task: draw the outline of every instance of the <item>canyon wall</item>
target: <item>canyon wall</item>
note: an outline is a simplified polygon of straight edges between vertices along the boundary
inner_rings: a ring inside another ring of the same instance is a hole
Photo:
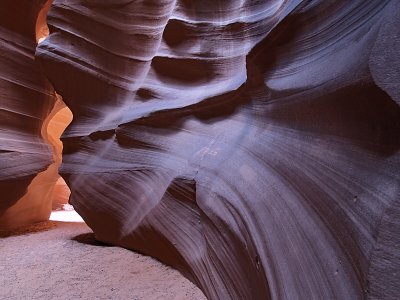
[[[53,188],[58,176],[58,165],[54,164],[53,147],[49,140],[49,135],[47,131],[51,116],[56,113],[54,109],[56,101],[55,92],[41,70],[34,57],[37,41],[45,32],[47,27],[45,21],[46,12],[50,5],[49,1],[41,0],[3,0],[0,5],[0,132],[0,230],[16,228],[23,225],[48,219],[51,210]]]
[[[51,83],[73,113],[74,119],[63,136],[64,150],[61,172],[72,192],[70,201],[92,229],[99,240],[143,252],[173,266],[198,285],[210,299],[395,299],[400,292],[400,168],[399,27],[400,4],[394,0],[283,1],[145,0],[141,1],[55,0],[48,16],[50,36],[37,47],[36,56]],[[35,106],[31,100],[17,108],[3,110],[17,112],[15,120],[27,126],[10,135],[22,141],[3,150],[0,155],[21,155],[20,164],[10,163],[12,170],[0,179],[8,185],[17,183],[23,189],[36,174],[48,167],[50,155],[39,137],[40,125],[50,105]],[[24,65],[18,78],[6,81],[48,96],[48,90],[33,83],[44,78],[31,73]],[[28,91],[6,87],[6,91]],[[2,123],[0,128],[15,128]],[[30,85],[23,82],[25,74]]]

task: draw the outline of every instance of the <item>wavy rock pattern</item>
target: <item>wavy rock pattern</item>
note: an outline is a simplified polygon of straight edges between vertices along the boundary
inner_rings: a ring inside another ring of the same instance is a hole
[[[53,187],[57,178],[58,166],[53,164],[52,148],[48,141],[47,126],[56,101],[55,92],[41,70],[34,57],[38,37],[46,25],[39,21],[39,16],[44,14],[50,4],[45,0],[5,0],[1,2],[0,17],[0,133],[0,229],[8,229],[32,222],[46,220],[50,213]]]
[[[265,1],[145,0],[141,1],[55,0],[48,16],[50,35],[36,51],[48,77],[74,114],[74,119],[63,136],[64,147],[62,173],[72,192],[70,201],[101,240],[144,252],[174,266],[199,286],[210,299],[394,299],[400,293],[399,250],[400,153],[399,62],[399,6],[396,0],[314,1]]]

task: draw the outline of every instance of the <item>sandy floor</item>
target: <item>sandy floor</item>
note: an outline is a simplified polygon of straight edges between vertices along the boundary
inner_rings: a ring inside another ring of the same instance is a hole
[[[206,299],[201,291],[176,271],[151,258],[117,247],[112,247],[100,244],[94,239],[90,229],[83,223],[49,221],[15,232],[10,236],[4,235],[0,239],[0,299],[142,299],[146,300],[158,299],[163,300]]]

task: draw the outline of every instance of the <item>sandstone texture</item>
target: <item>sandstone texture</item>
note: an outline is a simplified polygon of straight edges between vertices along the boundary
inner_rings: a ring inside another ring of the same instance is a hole
[[[36,58],[49,81],[73,114],[73,120],[61,138],[64,144],[61,174],[71,190],[70,202],[93,230],[97,239],[150,255],[176,268],[201,288],[209,299],[396,299],[400,293],[400,65],[400,3],[395,0],[282,1],[148,0],[136,1],[54,0],[47,18],[50,35],[36,48]],[[19,73],[0,71],[14,77],[4,80],[4,93],[40,93],[41,105],[33,105],[32,95],[11,94],[9,101],[2,100],[2,113],[12,116],[5,119],[20,125],[1,125],[1,134],[8,127],[13,141],[0,154],[2,158],[21,150],[21,162],[1,169],[0,181],[20,187],[17,198],[32,178],[49,164],[50,156],[38,134],[47,113],[52,93],[47,81],[23,64]],[[29,50],[29,62],[33,63],[32,52],[35,45],[32,39]],[[26,43],[23,37],[5,48]],[[2,35],[18,29],[5,26]],[[16,57],[13,49],[9,59]]]
[[[34,57],[38,34],[47,28],[46,24],[39,20],[39,16],[50,7],[44,0],[3,0],[0,5],[0,229],[11,229],[29,223],[47,220],[51,212],[53,187],[57,179],[58,166],[53,159],[53,148],[46,129],[56,102],[56,96],[53,88],[42,72]]]

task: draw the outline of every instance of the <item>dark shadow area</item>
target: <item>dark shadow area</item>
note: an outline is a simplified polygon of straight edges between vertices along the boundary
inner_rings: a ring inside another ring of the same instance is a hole
[[[358,146],[377,155],[389,156],[398,151],[400,147],[400,108],[384,91],[372,84],[362,86],[360,85],[346,87],[325,95],[313,99],[309,99],[300,97],[293,101],[285,101],[272,106],[270,111],[267,113],[267,117],[272,121],[291,128],[302,131],[315,133],[320,135],[341,137],[347,139],[350,143]]]
[[[137,97],[134,99],[137,100],[145,102],[152,99],[157,99],[158,97],[155,91],[153,90],[148,89],[144,88],[141,88],[137,90],[136,95]]]
[[[167,45],[171,47],[177,47],[187,41],[190,36],[194,36],[195,38],[195,32],[192,32],[193,30],[190,25],[178,20],[171,19],[167,24],[164,31],[163,37]]]
[[[213,65],[207,61],[192,59],[173,58],[167,57],[154,57],[152,61],[152,68],[156,74],[164,83],[188,85],[196,85],[204,83],[209,82],[216,76],[215,72],[213,69]],[[181,87],[186,89],[186,86]]]
[[[81,234],[72,238],[72,240],[76,241],[80,243],[90,245],[95,246],[112,247],[112,245],[107,244],[103,242],[97,240],[93,232],[88,233],[82,234]]]
[[[13,205],[21,198],[26,194],[28,187],[32,181],[36,174],[31,175],[22,177],[3,180],[0,181],[0,191],[2,191],[2,196],[0,200],[0,215],[6,211],[10,207]]]

